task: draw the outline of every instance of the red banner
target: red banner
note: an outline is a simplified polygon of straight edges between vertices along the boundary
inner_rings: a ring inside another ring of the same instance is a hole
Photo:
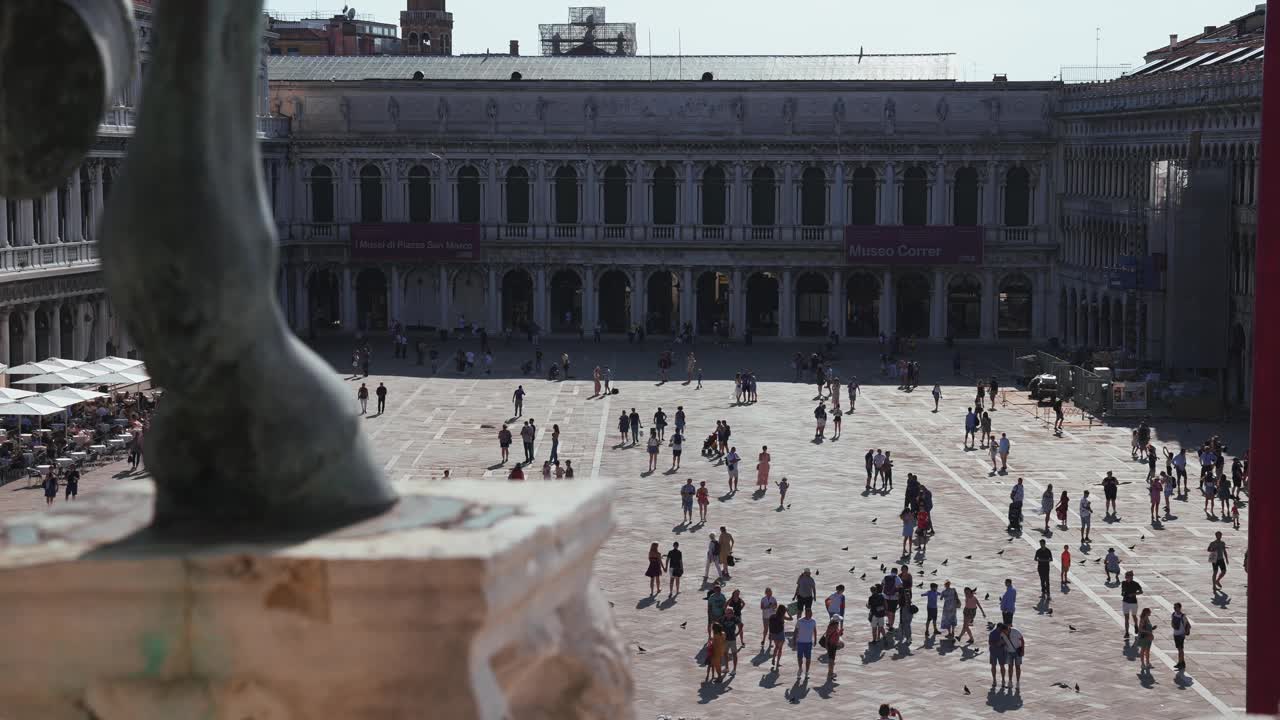
[[[476,224],[440,223],[366,223],[350,225],[350,233],[352,258],[358,260],[481,260],[481,226]]]
[[[845,247],[846,263],[852,265],[979,265],[983,259],[983,228],[955,226],[846,226],[845,231]]]

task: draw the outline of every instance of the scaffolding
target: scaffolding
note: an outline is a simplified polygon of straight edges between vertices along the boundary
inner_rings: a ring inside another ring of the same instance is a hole
[[[636,23],[607,23],[604,7],[570,7],[568,23],[558,24],[539,24],[543,56],[577,55],[582,56],[599,56],[603,55],[636,56]]]

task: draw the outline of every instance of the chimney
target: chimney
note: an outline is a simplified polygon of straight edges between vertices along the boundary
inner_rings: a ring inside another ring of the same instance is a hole
[[[1206,25],[1203,29],[1203,34],[1208,35],[1216,31],[1217,27],[1213,25]]]
[[[514,39],[509,41],[509,56],[519,56],[519,41]]]
[[[1169,35],[1170,42],[1169,47],[1170,50],[1174,49],[1178,41],[1178,35],[1175,33]]]

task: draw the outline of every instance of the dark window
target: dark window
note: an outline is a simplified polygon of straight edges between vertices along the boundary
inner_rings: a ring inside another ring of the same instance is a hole
[[[756,226],[772,226],[776,224],[776,177],[774,171],[767,167],[760,167],[753,172],[751,180],[751,225]]]
[[[956,172],[954,183],[954,207],[953,224],[959,226],[974,226],[979,224],[979,207],[978,176],[976,170],[971,167],[963,167]]]
[[[727,212],[726,203],[726,183],[725,174],[722,168],[718,166],[711,166],[703,173],[702,188],[702,213],[701,224],[712,226],[725,225]]]
[[[479,180],[479,172],[474,166],[465,166],[459,170],[457,177],[457,197],[459,222],[466,223],[479,223],[481,218],[481,188]]]
[[[674,225],[676,221],[677,197],[677,188],[675,172],[671,168],[661,167],[654,172],[652,192],[653,214],[652,222],[656,225]]]
[[[877,177],[873,169],[862,167],[853,172],[851,186],[852,193],[851,212],[851,222],[855,225],[872,225],[876,224]]]
[[[44,213],[45,205],[44,196],[32,199],[32,207],[34,238],[34,242],[42,242],[42,236],[44,228]]]
[[[58,187],[57,196],[57,229],[58,239],[61,241],[69,240],[67,229],[68,218],[67,217],[69,190],[66,182]]]
[[[365,165],[360,172],[360,218],[362,222],[372,223],[381,222],[383,218],[382,185],[382,173],[375,165]]]
[[[519,166],[514,166],[507,171],[506,178],[506,223],[511,224],[526,224],[530,222],[530,200],[529,177],[528,171],[524,168]]]
[[[628,221],[627,193],[628,187],[626,171],[621,167],[614,165],[606,169],[604,175],[603,201],[604,205],[604,223],[608,225],[625,225]]]
[[[408,181],[408,194],[409,216],[410,222],[423,223],[431,221],[431,189],[430,174],[427,168],[422,166],[415,166],[409,170]]]
[[[927,223],[928,192],[926,171],[921,166],[914,166],[906,170],[902,186],[902,225],[923,225]]]
[[[554,182],[555,194],[555,223],[564,225],[578,223],[578,183],[576,171],[572,167],[565,165],[556,170]]]
[[[334,221],[334,198],[332,172],[328,167],[322,165],[314,168],[311,175],[312,221],[318,223],[329,223]]]
[[[1006,184],[1004,222],[1006,226],[1020,227],[1030,225],[1030,179],[1028,171],[1021,167],[1014,167],[1007,172],[1006,179]]]
[[[820,168],[810,167],[803,172],[801,183],[801,224],[807,226],[823,226],[827,224],[826,191],[826,181],[825,174]]]

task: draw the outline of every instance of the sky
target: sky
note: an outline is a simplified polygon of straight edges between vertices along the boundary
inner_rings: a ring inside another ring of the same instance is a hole
[[[896,0],[613,0],[593,4],[606,6],[608,22],[636,22],[640,54],[855,54],[862,48],[868,53],[955,53],[953,72],[957,80],[989,80],[994,73],[1006,73],[1010,80],[1056,80],[1063,66],[1140,65],[1145,52],[1167,44],[1171,32],[1184,38],[1200,33],[1205,25],[1222,25],[1253,10],[1255,1],[1233,0]],[[538,23],[565,23],[570,3],[559,0],[449,0],[448,9],[454,14],[454,53],[507,52],[508,40],[519,39],[522,54],[538,54]],[[342,0],[267,0],[268,10],[334,14],[342,10]],[[406,0],[354,0],[357,13],[397,25]]]

